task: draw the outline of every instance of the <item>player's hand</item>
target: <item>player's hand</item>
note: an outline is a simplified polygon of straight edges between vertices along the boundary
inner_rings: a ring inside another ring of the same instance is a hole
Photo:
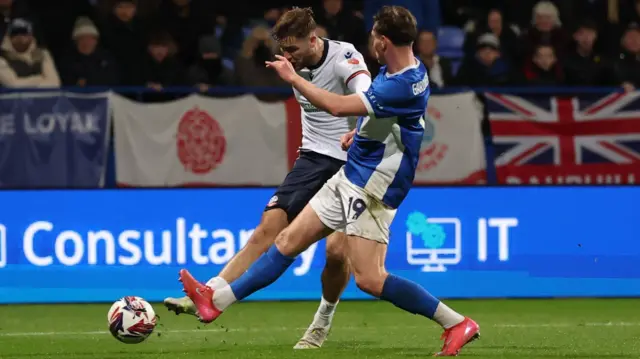
[[[295,70],[290,62],[284,57],[280,55],[275,55],[277,61],[265,61],[266,66],[275,69],[281,78],[288,83],[292,83],[295,78],[296,74]]]
[[[353,130],[345,134],[341,137],[341,146],[344,151],[347,151],[352,144],[356,131],[356,129]]]

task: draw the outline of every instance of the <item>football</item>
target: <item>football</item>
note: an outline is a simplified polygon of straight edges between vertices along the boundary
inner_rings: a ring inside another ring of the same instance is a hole
[[[156,325],[157,318],[154,310],[148,302],[142,298],[134,296],[126,296],[113,303],[108,313],[108,318],[109,330],[114,337],[120,341],[127,344],[136,344],[141,342],[148,338],[153,331]]]

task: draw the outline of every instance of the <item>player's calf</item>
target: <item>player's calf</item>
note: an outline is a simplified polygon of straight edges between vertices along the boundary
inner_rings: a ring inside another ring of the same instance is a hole
[[[323,297],[312,322],[305,332],[300,340],[295,344],[294,349],[313,349],[320,348],[327,338],[330,331],[333,317],[340,297],[347,285],[350,278],[350,270],[347,253],[347,245],[345,235],[340,232],[335,232],[327,238],[326,251],[326,259],[325,266],[322,273],[322,281]]]

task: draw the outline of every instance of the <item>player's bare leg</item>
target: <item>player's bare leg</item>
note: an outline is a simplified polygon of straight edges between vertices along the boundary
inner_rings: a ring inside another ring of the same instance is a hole
[[[474,321],[459,314],[431,295],[423,288],[417,284],[406,279],[389,274],[384,267],[384,262],[387,248],[386,244],[350,235],[347,240],[349,261],[358,287],[365,292],[392,303],[396,306],[411,313],[421,315],[433,320],[442,326],[445,330],[443,337],[445,343],[442,349],[436,356],[456,356],[462,347],[479,337],[479,327]]]
[[[294,349],[312,349],[321,347],[328,335],[330,330],[333,317],[340,297],[349,282],[350,276],[350,272],[346,249],[347,249],[346,236],[341,232],[335,232],[327,238],[326,249],[326,260],[321,279],[322,281],[322,297],[320,305],[311,324],[305,332],[303,336],[294,347]]]
[[[210,279],[206,285],[216,289],[223,287],[234,281],[252,265],[274,242],[277,236],[288,224],[287,215],[285,211],[279,208],[275,208],[263,213],[260,223],[251,236],[247,243],[226,265],[217,277]],[[178,298],[166,298],[163,303],[169,310],[179,314],[188,314],[196,316],[197,312],[195,305],[188,296]]]
[[[313,244],[331,234],[333,230],[324,225],[310,205],[307,205],[293,223],[279,234],[273,246],[263,255],[239,278],[231,284],[216,290],[199,282],[185,269],[180,270],[180,277],[185,293],[193,300],[198,312],[198,318],[201,322],[210,323],[219,317],[223,311],[234,303],[269,285],[279,278],[293,263],[296,257]]]

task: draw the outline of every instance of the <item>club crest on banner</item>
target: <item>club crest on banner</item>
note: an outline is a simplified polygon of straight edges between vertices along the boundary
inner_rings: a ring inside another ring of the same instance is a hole
[[[221,126],[209,113],[195,107],[191,110],[186,112],[180,120],[177,130],[177,154],[180,161],[183,165],[185,169],[196,174],[205,174],[213,170],[223,162],[227,145],[225,136]]]
[[[442,114],[435,108],[430,105],[425,113],[425,129],[422,142],[417,170],[419,172],[428,171],[438,165],[443,160],[447,153],[448,149],[448,145],[445,143],[439,143],[436,138],[438,122],[442,120]]]

